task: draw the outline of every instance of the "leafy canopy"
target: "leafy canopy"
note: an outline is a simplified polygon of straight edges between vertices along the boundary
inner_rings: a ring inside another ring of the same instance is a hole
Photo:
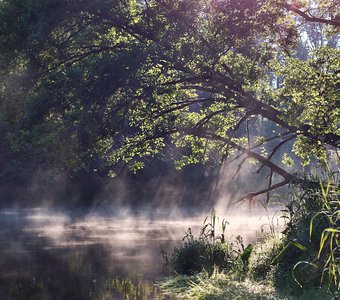
[[[141,169],[152,156],[171,155],[178,167],[211,160],[218,163],[238,152],[249,156],[270,169],[271,178],[274,173],[283,177],[281,185],[298,180],[295,174],[288,173],[277,157],[279,148],[294,141],[294,151],[307,165],[311,157],[325,158],[328,148],[337,149],[340,143],[338,92],[340,82],[338,41],[336,37],[337,23],[322,20],[336,20],[339,12],[336,3],[311,2],[314,14],[318,12],[319,20],[312,20],[299,12],[306,12],[307,3],[264,0],[207,0],[139,1],[111,0],[101,1],[79,0],[5,0],[0,3],[0,62],[2,66],[0,88],[1,105],[4,109],[0,118],[11,130],[4,135],[12,154],[26,156],[38,150],[40,157],[52,163],[59,162],[70,168],[83,168],[113,175],[126,164],[133,170]],[[308,36],[308,30],[299,30],[303,21],[316,21],[327,29],[331,42],[301,55],[298,49]],[[284,153],[283,161],[291,163],[291,159]],[[270,181],[268,191],[275,187]]]

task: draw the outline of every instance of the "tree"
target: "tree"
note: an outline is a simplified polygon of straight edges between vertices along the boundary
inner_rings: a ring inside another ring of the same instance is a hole
[[[269,188],[249,194],[247,198],[265,193],[291,182],[302,182],[297,174],[288,172],[275,156],[280,148],[294,140],[294,152],[303,158],[303,163],[307,165],[311,157],[325,158],[329,149],[339,149],[339,118],[338,91],[340,82],[339,73],[339,48],[321,47],[310,53],[305,61],[293,56],[299,33],[286,10],[296,13],[308,21],[317,21],[337,28],[338,10],[332,5],[332,19],[318,17],[314,20],[310,12],[283,1],[250,0],[244,1],[227,0],[127,1],[120,0],[97,1],[63,1],[59,0],[23,1],[12,0],[1,2],[1,19],[6,21],[1,25],[1,63],[7,72],[2,76],[25,78],[20,87],[26,101],[13,136],[17,137],[18,151],[29,148],[35,143],[47,146],[45,155],[49,156],[62,141],[67,141],[68,149],[62,159],[67,165],[112,174],[126,166],[135,171],[143,167],[146,161],[156,155],[163,155],[174,147],[182,149],[172,153],[177,167],[212,160],[219,163],[232,155],[247,155],[269,169]],[[275,134],[264,134],[256,129],[257,122],[274,128]],[[3,102],[15,92],[4,83]],[[279,181],[273,174],[284,179]]]
[[[333,26],[337,31],[340,26],[340,17],[339,12],[340,4],[335,0],[328,0],[306,1],[300,1],[296,0],[291,2],[287,1],[283,1],[282,4],[283,7],[301,17],[308,22],[313,22],[325,24]]]

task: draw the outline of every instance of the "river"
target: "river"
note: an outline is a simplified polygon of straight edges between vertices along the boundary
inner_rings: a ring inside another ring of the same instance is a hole
[[[121,216],[102,216],[93,214],[80,218],[70,218],[64,214],[52,213],[46,210],[35,209],[0,211],[0,299],[45,299],[70,299],[74,300],[101,299],[171,299],[153,285],[157,279],[170,274],[163,266],[162,251],[171,252],[174,246],[178,246],[181,242],[187,228],[191,228],[197,236],[202,225],[203,217],[173,216],[153,217],[142,215],[119,214]],[[261,230],[261,224],[266,224],[265,220],[260,220],[258,216],[244,216],[235,217],[230,219],[229,237],[232,238],[236,233],[241,234],[246,242],[254,241],[257,233]]]

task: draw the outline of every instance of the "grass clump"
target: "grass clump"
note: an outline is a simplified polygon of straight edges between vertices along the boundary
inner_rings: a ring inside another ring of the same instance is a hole
[[[175,247],[172,254],[163,253],[166,265],[177,274],[188,275],[194,275],[200,272],[205,271],[211,275],[215,269],[221,272],[224,271],[235,271],[241,269],[246,269],[248,264],[250,254],[252,250],[252,245],[250,244],[245,248],[240,235],[236,239],[236,246],[228,242],[225,237],[225,232],[228,222],[223,218],[221,225],[222,233],[218,235],[216,233],[218,222],[218,217],[217,217],[214,209],[212,209],[211,216],[205,219],[199,237],[195,237],[192,233],[190,227],[183,239],[184,243],[181,247]]]
[[[204,271],[202,273],[191,276],[178,276],[164,280],[159,283],[161,290],[170,295],[175,295],[177,299],[264,299],[283,299],[276,295],[274,289],[268,285],[258,284],[247,279],[241,281],[230,273],[220,272],[216,269],[210,274]]]

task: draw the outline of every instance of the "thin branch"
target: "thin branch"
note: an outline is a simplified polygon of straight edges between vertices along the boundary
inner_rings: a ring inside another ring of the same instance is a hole
[[[272,184],[273,172],[271,171],[269,175],[268,189],[269,188],[271,188]],[[267,194],[266,204],[268,204],[270,200],[270,191],[268,191]]]
[[[176,105],[176,106],[163,110],[165,109],[161,109],[157,110],[153,113],[157,113],[154,117],[154,118],[158,118],[171,112],[182,109],[188,106],[190,106],[194,104],[206,102],[215,101],[215,98],[198,98],[196,99],[189,100],[178,102],[176,102],[169,105],[169,106]]]
[[[40,75],[42,75],[44,74],[52,71],[63,65],[68,66],[70,66],[77,62],[82,60],[91,55],[100,53],[106,51],[111,50],[115,50],[120,47],[116,46],[117,47],[110,47],[106,46],[98,49],[97,47],[93,50],[83,53],[74,55],[66,59],[47,69],[43,71]]]
[[[240,163],[239,164],[237,169],[232,178],[233,179],[235,179],[237,175],[240,171],[243,165],[247,159],[247,157],[244,157]]]
[[[278,138],[281,138],[291,133],[288,130],[287,132],[270,137],[256,144],[250,148],[252,150],[268,142]]]
[[[289,173],[277,165],[273,163],[266,158],[257,153],[254,152],[244,147],[239,145],[232,141],[229,141],[230,145],[234,148],[246,154],[250,157],[255,159],[260,162],[264,164],[270,169],[274,172],[278,174],[287,180],[290,181],[294,180],[295,181],[299,181],[296,177],[296,176]],[[203,137],[209,138],[221,141],[227,143],[228,139],[225,138],[213,133],[209,133],[211,134],[202,134]]]
[[[226,111],[229,108],[223,108],[225,109],[218,110],[206,116],[199,121],[194,125],[193,130],[194,132],[197,128],[201,127],[212,119],[213,117]]]
[[[283,4],[283,7],[290,11],[291,11],[297,14],[309,22],[314,22],[321,23],[337,27],[340,27],[340,20],[338,19],[328,19],[316,17],[312,16],[308,11],[308,13],[297,8],[296,6],[287,4]]]
[[[271,153],[267,158],[269,160],[271,159],[281,146],[282,146],[289,141],[296,137],[296,134],[293,134],[282,141],[274,147]],[[257,174],[260,173],[260,172],[264,166],[263,164],[259,169],[258,168]]]
[[[250,149],[250,139],[249,124],[249,117],[246,122],[246,126],[247,136],[248,149]]]
[[[247,112],[237,123],[231,130],[228,130],[227,134],[229,137],[226,144],[227,148],[227,153],[229,150],[230,142],[231,140],[235,135],[238,129],[242,124],[249,116],[249,115]],[[242,152],[242,154],[235,157],[235,158],[228,162],[229,163],[230,163],[235,160],[236,160],[244,154]],[[229,131],[233,130],[232,131],[232,132]],[[222,160],[224,160],[223,158]]]
[[[246,200],[251,200],[255,197],[259,195],[264,194],[290,183],[290,180],[288,179],[286,179],[274,185],[272,185],[265,189],[261,190],[257,192],[250,193],[234,202],[231,204],[236,204]]]
[[[206,76],[197,76],[195,77],[189,77],[178,79],[161,84],[164,85],[172,85],[182,83],[198,83],[205,82],[205,81],[210,79],[210,77]]]
[[[128,33],[132,36],[141,41],[144,39],[155,41],[157,39],[156,38],[152,32],[148,32],[146,31],[142,28],[136,25],[129,24],[129,23],[123,20],[116,19],[112,17],[108,14],[103,12],[96,11],[91,13],[105,20],[115,27],[123,30]]]

